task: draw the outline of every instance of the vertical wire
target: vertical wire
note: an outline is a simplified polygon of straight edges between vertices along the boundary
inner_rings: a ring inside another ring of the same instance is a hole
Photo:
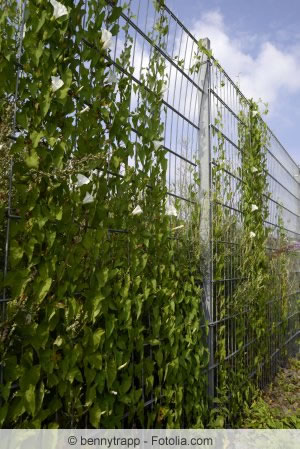
[[[16,123],[17,103],[21,73],[20,63],[22,54],[25,17],[26,0],[20,2],[20,11],[21,19],[19,39],[19,44],[16,56],[18,64],[17,67],[15,92],[14,96],[13,117],[12,136],[14,141],[16,136]],[[12,212],[12,200],[13,178],[13,174],[14,162],[12,156],[10,160],[9,175],[8,204],[7,211],[7,224],[5,240],[4,267],[3,276],[4,279],[8,272],[9,245],[10,237],[10,224]],[[1,317],[3,321],[7,318],[7,301],[9,300],[7,297],[7,289],[5,286],[3,289],[3,295],[0,301],[1,307]],[[0,364],[0,384],[3,384],[3,380],[4,372],[2,364]]]
[[[174,113],[172,109],[169,113],[170,115],[170,120],[169,118],[170,124],[170,134],[169,138],[170,140],[169,144],[169,148],[172,149],[173,143],[172,145],[173,139],[173,123]],[[172,184],[171,180],[172,166],[171,161],[173,160],[173,156],[170,152],[169,155],[169,187],[168,189],[170,193],[172,190]],[[174,53],[178,23],[176,20],[175,25],[175,31],[173,41],[173,45],[171,54],[171,58],[174,59]],[[175,67],[176,74],[175,77],[175,83],[173,95],[173,107],[174,105],[174,98],[176,87],[177,71]],[[170,81],[173,68],[171,63],[170,65],[169,78],[169,87],[170,85]],[[168,104],[169,100],[169,96],[170,92],[169,89],[167,92],[166,101]],[[180,48],[179,50],[179,55],[180,53]],[[170,202],[170,198],[169,196],[169,200]]]
[[[209,58],[207,58],[206,67],[208,79],[207,87],[208,89],[207,96],[208,94],[208,134],[209,168],[209,190],[208,195],[209,213],[208,234],[209,256],[209,284],[210,306],[209,317],[210,315],[209,349],[211,353],[210,358],[211,362],[214,363],[215,357],[216,342],[215,338],[217,327],[211,324],[217,319],[217,313],[215,301],[214,274],[214,253],[217,252],[217,245],[214,249],[215,244],[214,237],[214,205],[212,202],[213,181],[212,162],[212,141],[211,126],[213,117],[212,112],[212,99],[211,86],[214,73],[212,64]],[[212,379],[213,397],[215,396],[216,388],[218,384],[217,368],[213,368]]]

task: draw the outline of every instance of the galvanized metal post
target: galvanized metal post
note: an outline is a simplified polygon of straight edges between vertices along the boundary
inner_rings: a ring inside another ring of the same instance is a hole
[[[298,165],[298,172],[297,176],[298,175],[296,179],[297,179],[298,183],[298,232],[300,232],[300,165]]]
[[[200,176],[200,190],[201,220],[200,229],[202,241],[204,242],[206,250],[206,261],[204,282],[205,304],[205,317],[209,324],[213,321],[213,299],[212,278],[213,274],[212,245],[212,219],[211,196],[211,159],[210,136],[210,85],[211,63],[208,55],[204,54],[199,75],[199,84],[201,88],[199,103],[199,128],[200,164],[199,168]],[[214,327],[209,325],[208,342],[209,356],[208,379],[208,394],[212,399],[214,396],[214,371],[213,367],[214,363]],[[202,40],[203,46],[210,51],[210,40],[206,38]]]

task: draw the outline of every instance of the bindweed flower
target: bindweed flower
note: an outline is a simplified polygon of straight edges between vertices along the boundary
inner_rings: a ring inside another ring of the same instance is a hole
[[[172,205],[167,205],[166,210],[166,215],[169,216],[173,216],[177,217],[177,212],[176,208]]]
[[[117,392],[112,390],[112,391],[109,392],[114,395],[115,395],[119,394]]]
[[[83,200],[83,204],[90,204],[90,203],[94,202],[95,199],[93,195],[89,193],[86,193],[86,194]]]
[[[256,237],[256,235],[252,230],[249,235],[251,239],[255,237]]]
[[[85,113],[83,112],[88,112],[90,109],[89,105],[88,107],[87,105],[86,107],[82,109],[79,113],[80,114]]]
[[[165,85],[166,86],[162,88],[160,92],[160,95],[164,96],[163,95],[170,89]]]
[[[24,23],[23,28],[22,39],[24,39],[26,33],[27,27],[26,28],[26,23]]]
[[[120,370],[127,366],[129,362],[128,361],[118,367],[117,369]]]
[[[112,33],[109,31],[105,29],[102,29],[101,32],[101,37],[100,42],[102,43],[102,47],[103,49],[107,49],[111,47],[112,41]]]
[[[253,204],[251,206],[251,212],[253,212],[259,209],[257,205]]]
[[[184,228],[184,225],[182,225],[172,228],[172,231],[178,230]]]
[[[160,141],[156,140],[152,142],[154,143],[153,144],[156,151],[164,144]]]
[[[257,173],[258,171],[259,170],[255,167],[252,167],[251,170],[252,173]]]
[[[80,187],[89,183],[90,181],[90,179],[83,175],[82,174],[78,174],[77,176],[77,180],[76,185],[78,187]]]
[[[55,0],[50,0],[50,2],[54,9],[53,14],[54,18],[57,19],[60,17],[61,17],[68,14],[68,10],[67,9],[64,5],[59,2]]]
[[[54,92],[55,92],[59,89],[64,85],[64,83],[59,76],[51,76],[51,83],[52,81],[51,87],[53,91]]]
[[[118,79],[115,73],[116,72],[110,71],[109,72],[108,77],[107,79],[108,83],[114,84],[118,82]]]
[[[120,165],[119,169],[119,173],[122,175],[125,175],[126,171],[126,167],[125,163],[121,162]]]
[[[139,205],[138,204],[132,212],[132,215],[139,215],[143,213],[143,211]]]

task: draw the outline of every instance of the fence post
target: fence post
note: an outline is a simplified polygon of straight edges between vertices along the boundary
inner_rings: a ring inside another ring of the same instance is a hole
[[[200,178],[200,193],[201,215],[200,233],[201,238],[205,245],[205,251],[206,263],[203,283],[205,299],[204,298],[205,317],[209,324],[213,321],[213,303],[212,278],[213,274],[212,245],[212,219],[211,196],[211,159],[210,136],[210,85],[211,65],[210,58],[204,53],[199,74],[199,85],[201,89],[199,101],[199,132],[200,164],[199,168]],[[214,371],[213,367],[214,363],[214,327],[209,325],[208,341],[207,341],[209,352],[208,383],[208,394],[210,398],[214,398]],[[202,40],[203,46],[210,51],[210,40],[206,38]]]
[[[298,228],[296,229],[300,229],[300,164],[298,164],[298,169],[297,178],[296,178],[298,182]]]

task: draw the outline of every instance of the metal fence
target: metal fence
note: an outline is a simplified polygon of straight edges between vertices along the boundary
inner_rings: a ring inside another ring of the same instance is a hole
[[[209,323],[209,335],[210,361],[208,370],[210,395],[215,395],[218,384],[218,375],[220,363],[215,355],[218,326],[225,323],[227,335],[226,360],[232,370],[237,371],[237,355],[244,352],[247,363],[249,377],[254,376],[253,363],[257,341],[248,334],[241,348],[236,337],[237,320],[247,320],[247,311],[241,316],[232,315],[229,304],[225,318],[219,316],[215,285],[219,280],[215,279],[213,263],[214,254],[218,249],[218,245],[225,245],[228,253],[225,261],[223,285],[230,305],[230,298],[239,279],[235,260],[237,256],[235,235],[229,231],[226,237],[226,243],[213,241],[213,204],[211,200],[214,184],[212,167],[216,164],[215,148],[217,144],[216,131],[221,131],[223,139],[226,163],[226,177],[231,194],[228,200],[224,198],[222,206],[242,224],[243,218],[241,208],[241,180],[237,174],[242,162],[242,149],[239,145],[239,137],[238,128],[241,123],[239,116],[241,111],[247,112],[249,104],[238,87],[217,63],[203,55],[200,72],[191,73],[191,69],[195,61],[194,57],[198,52],[198,41],[178,19],[166,5],[163,12],[168,24],[168,32],[162,43],[158,45],[152,42],[156,13],[151,0],[131,0],[130,4],[131,18],[124,12],[119,25],[129,24],[129,33],[133,40],[132,57],[132,64],[135,68],[134,75],[138,81],[143,71],[147,66],[154,48],[165,58],[168,78],[168,88],[164,96],[164,110],[162,117],[165,126],[164,143],[168,160],[168,188],[171,202],[175,198],[180,200],[182,209],[187,201],[187,183],[192,182],[193,172],[201,175],[201,186],[199,197],[202,207],[202,237],[208,244],[211,257],[204,285],[205,295],[206,313]],[[278,236],[280,215],[288,238],[291,242],[300,241],[300,201],[299,168],[271,131],[269,130],[269,144],[267,150],[267,173],[270,196],[269,203],[269,215],[265,223],[270,229],[275,241]],[[270,329],[268,344],[268,358],[261,367],[260,385],[263,386],[270,382],[282,361],[284,347],[291,355],[295,349],[295,343],[299,335],[299,309],[296,304],[300,297],[300,270],[299,257],[295,256],[290,278],[293,287],[289,294],[289,310],[286,318],[287,332],[284,339]],[[271,297],[266,306],[271,325],[276,329],[283,324],[283,317],[275,316],[272,311],[273,305],[281,301],[280,292],[276,298]],[[215,119],[220,111],[222,116],[222,129],[216,126]],[[116,41],[114,57],[116,60],[118,52],[118,40],[122,41],[121,34]],[[203,44],[209,48],[210,44],[208,39],[203,39]]]
[[[242,166],[243,150],[240,145],[238,127],[244,126],[240,118],[241,109],[247,112],[250,104],[244,97],[240,90],[218,64],[210,64],[207,70],[208,83],[207,90],[208,102],[210,103],[208,125],[211,135],[208,152],[206,170],[212,174],[212,167],[217,163],[217,155],[214,150],[218,147],[216,132],[221,132],[224,144],[226,167],[224,176],[227,180],[229,195],[224,191],[222,206],[223,210],[230,210],[230,214],[242,225],[243,217],[241,205],[243,180],[239,176]],[[267,176],[268,192],[264,192],[268,202],[268,216],[265,222],[265,226],[270,228],[270,235],[274,242],[278,241],[280,224],[282,224],[288,239],[293,244],[300,241],[300,220],[299,209],[300,203],[299,168],[268,127],[267,168]],[[299,283],[299,256],[295,255],[291,264],[289,275],[288,312],[285,318],[272,311],[282,299],[280,293],[274,297],[270,297],[265,306],[265,310],[269,320],[270,328],[270,333],[267,343],[267,356],[261,367],[259,382],[262,388],[272,380],[284,358],[284,349],[290,355],[297,351],[296,341],[299,335],[299,309],[297,302],[300,296]],[[237,321],[242,320],[247,323],[247,310],[237,316],[230,311],[230,297],[240,279],[234,260],[237,252],[237,241],[234,234],[229,231],[226,236],[225,242],[212,242],[214,252],[218,252],[218,245],[226,246],[228,256],[225,260],[224,275],[224,289],[227,294],[229,306],[225,317],[222,315],[222,322],[231,336],[228,340],[226,358],[232,370],[236,371],[236,359],[238,354],[244,353],[249,376],[253,376],[257,373],[253,365],[258,338],[253,338],[250,331],[246,337],[242,346],[238,345],[238,341],[236,337]],[[211,289],[210,302],[210,340],[214,342],[220,321],[216,302],[217,298],[214,285],[217,281],[214,276],[214,266],[210,274]],[[211,390],[218,384],[218,372],[219,364],[218,360],[214,360],[214,347],[212,345],[210,382]],[[222,128],[215,125],[215,119],[220,110],[223,121]],[[287,325],[286,336],[279,336],[277,330],[281,325]],[[208,183],[211,192],[214,188],[214,180],[212,175]],[[274,251],[275,247],[270,247],[269,251]],[[215,224],[211,222],[212,229]]]
[[[247,111],[248,104],[240,101],[245,99],[239,89],[225,72],[210,59],[204,56],[202,61],[201,70],[190,72],[195,60],[194,56],[199,53],[197,40],[177,18],[168,7],[164,6],[163,13],[168,23],[168,32],[162,41],[155,40],[155,22],[158,14],[153,6],[152,0],[130,0],[128,9],[124,10],[119,20],[120,31],[115,40],[111,57],[117,70],[122,70],[117,60],[127,35],[132,39],[131,65],[134,69],[132,74],[127,73],[136,84],[141,83],[143,73],[147,68],[154,49],[165,59],[168,87],[164,95],[162,118],[165,127],[164,141],[168,162],[167,180],[170,202],[179,201],[183,210],[188,203],[187,188],[192,181],[194,173],[201,176],[201,187],[198,194],[202,207],[202,238],[208,245],[211,258],[209,262],[204,285],[206,314],[209,324],[209,338],[210,360],[208,370],[210,396],[215,394],[218,383],[218,375],[220,363],[215,355],[216,349],[216,334],[221,321],[225,323],[227,332],[226,357],[232,370],[237,370],[237,353],[244,352],[249,368],[249,376],[254,375],[251,368],[255,352],[255,341],[249,333],[242,347],[237,346],[236,329],[237,319],[246,319],[246,310],[243,317],[233,316],[228,306],[226,316],[220,317],[216,297],[215,284],[220,281],[214,277],[213,255],[219,244],[226,245],[229,255],[226,259],[223,283],[229,299],[239,278],[234,259],[237,257],[235,235],[229,231],[225,242],[213,242],[213,225],[212,216],[214,206],[210,198],[214,188],[213,167],[216,163],[214,149],[216,144],[214,130],[218,130],[215,121],[217,112],[222,110],[223,124],[222,131],[227,165],[226,175],[232,194],[228,200],[224,199],[222,207],[236,217],[238,222],[242,223],[240,180],[237,173],[240,166],[242,150],[239,146],[238,127],[240,123],[239,115],[242,107]],[[270,130],[270,142],[267,152],[269,189],[271,196],[269,203],[269,216],[265,226],[271,226],[273,237],[277,237],[279,226],[278,206],[281,207],[284,224],[289,240],[300,242],[300,201],[299,168]],[[277,371],[282,358],[282,348],[288,348],[289,354],[293,353],[296,340],[299,335],[299,310],[296,303],[300,296],[300,269],[299,258],[295,257],[293,270],[290,274],[295,289],[289,293],[289,312],[286,318],[287,326],[287,333],[284,340],[273,336],[271,329],[268,350],[268,360],[262,368],[261,387],[269,382]],[[277,298],[271,298],[267,306],[271,322],[278,325],[282,324],[282,317],[272,315],[272,305],[281,298],[279,293]],[[131,102],[133,109],[138,103],[139,99],[133,93]],[[153,396],[145,400],[145,407],[154,402]],[[209,41],[205,39],[204,44],[209,48]],[[120,243],[124,237],[120,233]],[[127,32],[122,28],[127,25]],[[133,139],[137,138],[133,131]],[[87,0],[85,6],[88,11]]]

